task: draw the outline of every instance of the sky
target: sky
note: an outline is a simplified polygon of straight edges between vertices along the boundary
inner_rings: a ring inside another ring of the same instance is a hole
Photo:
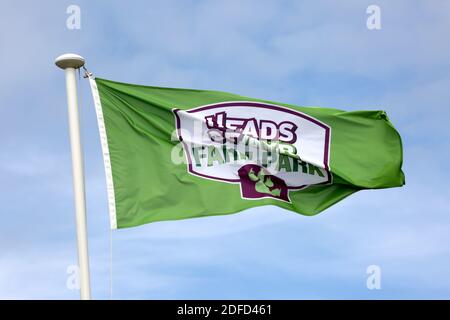
[[[0,299],[79,299],[79,292],[67,285],[70,266],[77,264],[75,223],[64,73],[53,64],[59,54],[74,52],[86,57],[86,67],[97,76],[113,80],[147,85],[220,90],[263,99],[307,106],[319,106],[350,110],[385,110],[403,138],[405,187],[359,192],[314,217],[307,217],[272,206],[255,208],[231,215],[155,223],[109,232],[106,186],[96,118],[88,82],[81,77],[79,87],[82,137],[84,150],[92,294],[95,299],[205,299],[450,299],[450,207],[447,202],[449,196],[450,120],[450,1],[355,1],[253,1],[43,1],[3,0],[0,13],[0,198]],[[368,30],[366,23],[368,6],[375,4],[381,9],[381,30]],[[76,4],[81,10],[81,29],[67,29],[67,8]],[[381,289],[367,288],[367,267],[379,266]]]

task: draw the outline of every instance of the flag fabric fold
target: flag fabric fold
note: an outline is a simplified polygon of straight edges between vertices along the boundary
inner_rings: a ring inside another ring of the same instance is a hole
[[[90,78],[99,127],[107,184],[111,228],[131,227],[151,222],[235,213],[255,206],[274,205],[305,215],[315,215],[358,190],[397,187],[404,185],[404,175],[402,171],[402,145],[400,136],[383,111],[345,111],[327,108],[305,107],[245,97],[225,92],[154,87],[120,83],[98,78]]]

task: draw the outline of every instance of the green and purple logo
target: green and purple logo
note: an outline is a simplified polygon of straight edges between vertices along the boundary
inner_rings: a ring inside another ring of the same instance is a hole
[[[175,109],[177,136],[183,147],[189,173],[207,179],[240,185],[242,198],[247,199],[273,198],[290,203],[289,191],[305,188],[311,185],[331,183],[332,178],[329,168],[329,151],[331,132],[330,127],[310,116],[290,108],[264,103],[245,101],[235,101],[212,104],[188,110]]]

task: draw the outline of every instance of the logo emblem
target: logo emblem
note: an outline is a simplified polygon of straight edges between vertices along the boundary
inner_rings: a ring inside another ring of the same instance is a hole
[[[188,173],[207,179],[239,184],[242,198],[252,200],[264,198],[272,198],[290,203],[289,191],[302,189],[312,185],[331,183],[332,177],[329,168],[329,153],[331,128],[313,117],[289,108],[271,104],[246,101],[235,101],[218,103],[187,110],[174,109],[178,139],[182,144],[186,158]]]

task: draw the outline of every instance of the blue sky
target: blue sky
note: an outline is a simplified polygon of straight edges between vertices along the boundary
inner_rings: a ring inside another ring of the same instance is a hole
[[[76,244],[64,73],[53,65],[53,59],[61,53],[73,52],[83,55],[94,75],[118,81],[152,85],[223,90],[259,98],[301,105],[332,107],[347,110],[385,109],[403,138],[406,186],[402,188],[359,192],[315,217],[306,217],[274,207],[257,208],[234,215],[158,223],[113,232],[113,297],[120,299],[214,299],[218,298],[305,299],[347,299],[450,298],[450,225],[449,186],[450,130],[447,123],[450,116],[450,3],[445,1],[341,1],[338,6],[335,1],[177,1],[2,1],[0,32],[2,76],[0,80],[0,201],[0,298],[77,299],[80,293],[66,288],[67,267],[77,263]],[[85,155],[88,217],[93,297],[100,299],[109,299],[109,229],[105,180],[95,113],[87,81],[81,79],[81,124]],[[382,271],[381,290],[368,290],[366,286],[366,267],[377,264]],[[68,30],[66,9],[71,3],[81,7],[81,30]],[[381,7],[381,30],[368,30],[366,9],[371,3]]]

